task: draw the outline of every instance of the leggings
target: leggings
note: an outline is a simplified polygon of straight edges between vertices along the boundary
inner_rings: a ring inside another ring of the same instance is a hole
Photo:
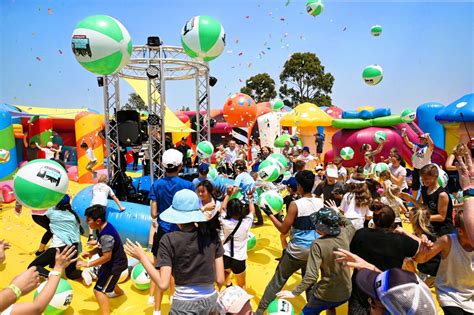
[[[45,229],[46,231],[43,235],[41,240],[41,244],[45,245],[50,241],[52,237],[52,233],[49,227],[50,222],[49,218],[45,215],[34,215],[33,213],[32,217],[33,221],[37,224]]]
[[[139,156],[139,152],[132,152],[133,159],[133,163],[132,165],[133,169],[136,169],[138,165]]]
[[[31,262],[28,268],[35,266],[40,275],[44,277],[48,277],[49,271],[43,267],[49,266],[50,268],[54,267],[55,262],[56,248],[50,248],[46,250],[46,251]],[[81,271],[76,269],[76,262],[72,262],[65,270],[66,277],[73,280],[81,278]],[[78,250],[78,242],[72,245]],[[60,252],[67,246],[59,247]],[[76,253],[73,258],[75,258],[79,255]]]

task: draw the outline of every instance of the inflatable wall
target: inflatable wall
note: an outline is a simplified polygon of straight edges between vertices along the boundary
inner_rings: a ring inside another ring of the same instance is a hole
[[[445,141],[446,137],[445,130],[444,126],[435,120],[435,116],[440,110],[444,108],[444,105],[435,102],[432,102],[419,105],[416,112],[417,114],[417,121],[418,125],[423,132],[429,133],[436,146],[442,149],[445,149]]]
[[[86,150],[80,147],[80,146],[84,139],[89,146],[91,146],[93,138],[94,145],[93,152],[98,161],[93,170],[104,169],[104,160],[103,139],[96,135],[103,129],[103,116],[98,114],[86,112],[81,112],[76,115],[75,120],[76,143],[77,153],[77,167],[78,183],[91,183],[93,179],[93,174],[85,169],[90,160],[86,155]]]
[[[122,206],[127,209],[121,213],[116,204],[113,200],[108,200],[106,219],[116,228],[120,235],[123,242],[128,238],[133,241],[137,241],[145,247],[147,246],[148,242],[149,231],[151,226],[150,207],[151,206],[121,201]],[[92,198],[92,186],[89,186],[80,191],[73,199],[72,204],[73,209],[79,216],[85,231],[88,231],[85,215],[85,211],[90,205]]]
[[[17,154],[14,135],[14,131],[13,127],[10,113],[6,111],[1,111],[0,114],[0,181],[8,180],[12,178],[17,168],[18,163],[17,158]]]

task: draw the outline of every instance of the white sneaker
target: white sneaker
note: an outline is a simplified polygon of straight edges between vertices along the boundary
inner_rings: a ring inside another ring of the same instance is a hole
[[[153,295],[149,295],[148,298],[148,305],[154,305],[155,300]]]
[[[88,269],[86,269],[82,271],[81,275],[83,279],[84,283],[86,286],[90,286],[92,283],[92,277]]]

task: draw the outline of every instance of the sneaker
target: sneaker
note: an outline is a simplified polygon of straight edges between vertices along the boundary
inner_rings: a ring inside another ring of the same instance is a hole
[[[92,276],[88,268],[84,270],[83,270],[81,274],[82,277],[85,285],[88,286],[90,286],[92,283]]]
[[[148,298],[148,305],[154,305],[155,300],[153,295],[149,295]]]

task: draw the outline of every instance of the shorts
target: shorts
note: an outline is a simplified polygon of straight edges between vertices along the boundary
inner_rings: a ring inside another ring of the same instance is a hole
[[[328,309],[332,309],[337,307],[343,304],[347,301],[335,302],[326,301],[319,299],[314,296],[312,296],[302,311],[302,314],[319,314],[323,311]]]
[[[238,260],[225,255],[223,257],[224,265],[224,269],[226,270],[230,269],[231,270],[233,274],[237,275],[242,273],[245,272],[246,268],[246,260]]]
[[[103,270],[102,267],[99,271],[98,277],[95,287],[94,285],[94,290],[104,293],[109,293],[113,292],[114,289],[120,278],[121,272],[114,274],[112,271],[108,270]]]
[[[456,171],[455,173],[452,173],[448,174],[448,181],[447,186],[448,192],[452,194],[456,193],[461,189],[459,181],[459,175]]]
[[[99,162],[96,160],[94,161],[89,161],[86,166],[86,169],[90,170],[94,169],[92,168]]]
[[[155,234],[154,232],[153,240],[152,249],[153,256],[156,257],[158,252],[159,244],[161,239],[166,233],[159,225],[158,227]]]
[[[320,154],[323,153],[323,144],[319,145],[319,143],[316,148],[316,153]]]
[[[218,294],[214,293],[213,295],[194,300],[184,300],[174,299],[172,303],[169,311],[169,315],[187,315],[192,314],[201,315],[216,314],[220,309],[217,302],[218,298]]]
[[[413,168],[412,181],[412,190],[418,191],[420,189],[421,185],[420,176],[419,171],[421,170]]]

